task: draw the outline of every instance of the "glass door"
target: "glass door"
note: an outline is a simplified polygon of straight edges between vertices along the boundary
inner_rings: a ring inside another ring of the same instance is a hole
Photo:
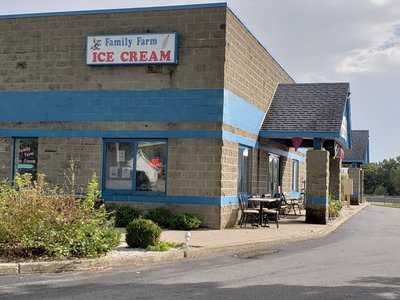
[[[280,157],[272,154],[269,154],[269,192],[270,192],[272,196],[279,192],[280,180]]]
[[[238,169],[238,193],[241,194],[249,194],[250,190],[249,183],[250,185],[250,179],[249,181],[250,173],[250,150],[248,147],[242,146],[240,144],[239,148]]]
[[[38,151],[38,138],[16,138],[14,146],[14,175],[19,174],[24,174],[28,173],[32,175],[32,179],[35,180],[37,175]]]

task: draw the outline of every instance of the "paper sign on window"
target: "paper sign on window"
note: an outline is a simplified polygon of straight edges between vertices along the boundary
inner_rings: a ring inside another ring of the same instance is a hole
[[[117,162],[125,162],[125,152],[124,150],[121,150],[117,151]]]
[[[118,178],[118,174],[119,168],[117,167],[110,167],[109,170],[109,178]]]
[[[127,167],[123,167],[125,168],[122,168],[122,178],[125,179],[130,179],[131,177],[131,168]]]

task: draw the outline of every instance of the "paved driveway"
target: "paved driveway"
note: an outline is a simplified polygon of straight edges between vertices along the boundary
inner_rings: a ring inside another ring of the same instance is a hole
[[[122,270],[110,272],[48,275],[19,277],[0,277],[0,299],[143,299],[368,299],[400,299],[400,209],[377,207],[369,207],[347,223],[336,232],[322,239],[294,244],[283,249],[254,255],[250,253],[237,256],[229,255],[198,260],[180,262],[172,265],[132,270]]]

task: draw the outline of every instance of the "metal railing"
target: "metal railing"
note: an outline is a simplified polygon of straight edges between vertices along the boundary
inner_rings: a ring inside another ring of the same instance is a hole
[[[380,196],[376,195],[366,195],[364,196],[366,200],[367,201],[371,203],[378,203],[386,205],[387,204],[396,204],[400,205],[400,196],[394,196],[384,195]]]

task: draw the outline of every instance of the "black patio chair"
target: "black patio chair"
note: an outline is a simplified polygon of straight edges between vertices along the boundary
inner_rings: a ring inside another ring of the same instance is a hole
[[[244,223],[245,228],[249,221],[253,224],[257,224],[258,226],[260,219],[260,210],[256,208],[250,208],[248,202],[248,195],[244,194],[240,194],[238,198],[239,198],[239,205],[241,212],[241,216],[239,222],[240,227],[242,228]]]
[[[269,224],[269,220],[274,221],[276,224],[277,228],[279,228],[279,222],[280,216],[279,218],[281,207],[281,199],[274,201],[266,204],[264,208],[263,209],[263,222],[265,222],[268,226]]]

